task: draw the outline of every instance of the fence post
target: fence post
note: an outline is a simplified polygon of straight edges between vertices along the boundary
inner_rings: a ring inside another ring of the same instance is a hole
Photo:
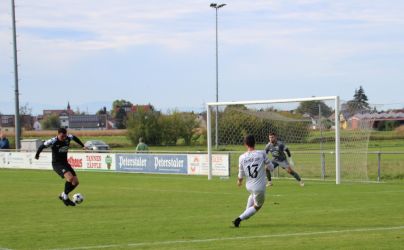
[[[321,154],[321,176],[322,180],[325,180],[326,173],[325,172],[325,155],[323,151]]]
[[[381,176],[381,153],[379,150],[377,154],[378,156],[378,174],[377,181],[380,182]]]

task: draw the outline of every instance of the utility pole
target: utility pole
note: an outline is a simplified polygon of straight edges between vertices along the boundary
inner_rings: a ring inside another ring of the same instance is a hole
[[[21,129],[20,121],[19,106],[19,98],[18,77],[18,70],[17,51],[17,47],[16,30],[15,9],[15,5],[14,0],[11,0],[12,8],[12,22],[13,38],[13,42],[14,64],[14,68],[15,90],[15,147],[17,150],[20,149]]]

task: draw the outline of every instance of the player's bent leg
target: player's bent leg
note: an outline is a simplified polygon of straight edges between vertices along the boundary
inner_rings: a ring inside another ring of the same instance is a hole
[[[64,173],[64,178],[65,178],[67,182],[73,182],[74,176],[70,171],[68,171]]]
[[[272,182],[271,172],[267,167],[266,169],[266,173],[268,182],[267,182],[266,186],[268,187],[273,185]]]
[[[66,180],[65,187],[65,191],[64,191],[66,195],[67,195],[77,187],[79,183],[78,180],[77,176],[75,176],[70,172],[66,172],[65,175]]]
[[[245,220],[246,220],[252,216],[261,208],[264,203],[265,199],[265,192],[256,192],[252,194],[254,201],[254,205],[250,207],[249,207],[239,216],[240,220],[240,221]]]
[[[73,176],[73,179],[71,183],[76,187],[79,185],[79,181],[77,177],[78,176]]]
[[[246,220],[255,214],[262,206],[265,200],[265,191],[260,192],[252,193],[249,197],[248,202],[251,202],[250,197],[252,198],[253,204],[252,206],[247,207],[245,211],[238,217],[233,221],[232,222],[235,227],[239,227],[240,224],[242,220]]]
[[[69,199],[68,194],[72,191],[77,187],[78,184],[78,178],[72,172],[68,171],[64,173],[65,180],[66,179],[64,191],[60,196],[62,201],[63,201],[66,206],[75,206],[75,203]],[[76,184],[77,184],[77,185],[73,185]]]
[[[252,194],[251,193],[249,197],[248,197],[246,209],[248,209],[250,207],[254,206],[254,198]]]
[[[256,192],[258,193],[254,193],[254,207],[257,211],[260,210],[260,209],[263,205],[265,201],[265,192]]]
[[[299,181],[300,186],[304,187],[302,186],[304,186],[304,182],[301,179],[301,178],[297,172],[295,172],[290,166],[286,168],[287,172],[291,175],[298,181]]]
[[[246,220],[248,219],[252,216],[259,210],[260,206],[259,206],[253,205],[255,206],[250,207],[243,212],[239,217],[242,222],[242,220]],[[258,206],[258,210],[257,208]]]

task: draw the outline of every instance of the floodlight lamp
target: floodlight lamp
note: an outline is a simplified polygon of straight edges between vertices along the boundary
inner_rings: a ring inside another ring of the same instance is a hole
[[[217,7],[217,4],[216,3],[212,3],[211,2],[210,7],[215,8]]]

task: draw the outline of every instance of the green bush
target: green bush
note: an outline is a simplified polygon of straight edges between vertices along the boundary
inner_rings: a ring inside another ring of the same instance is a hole
[[[130,116],[127,122],[128,137],[135,146],[138,142],[139,138],[142,137],[147,144],[154,145],[177,145],[178,142],[182,145],[191,145],[194,141],[198,141],[200,136],[195,138],[198,126],[199,125],[195,114],[175,111],[169,114],[164,115],[159,112],[151,111],[146,112],[138,111]]]

